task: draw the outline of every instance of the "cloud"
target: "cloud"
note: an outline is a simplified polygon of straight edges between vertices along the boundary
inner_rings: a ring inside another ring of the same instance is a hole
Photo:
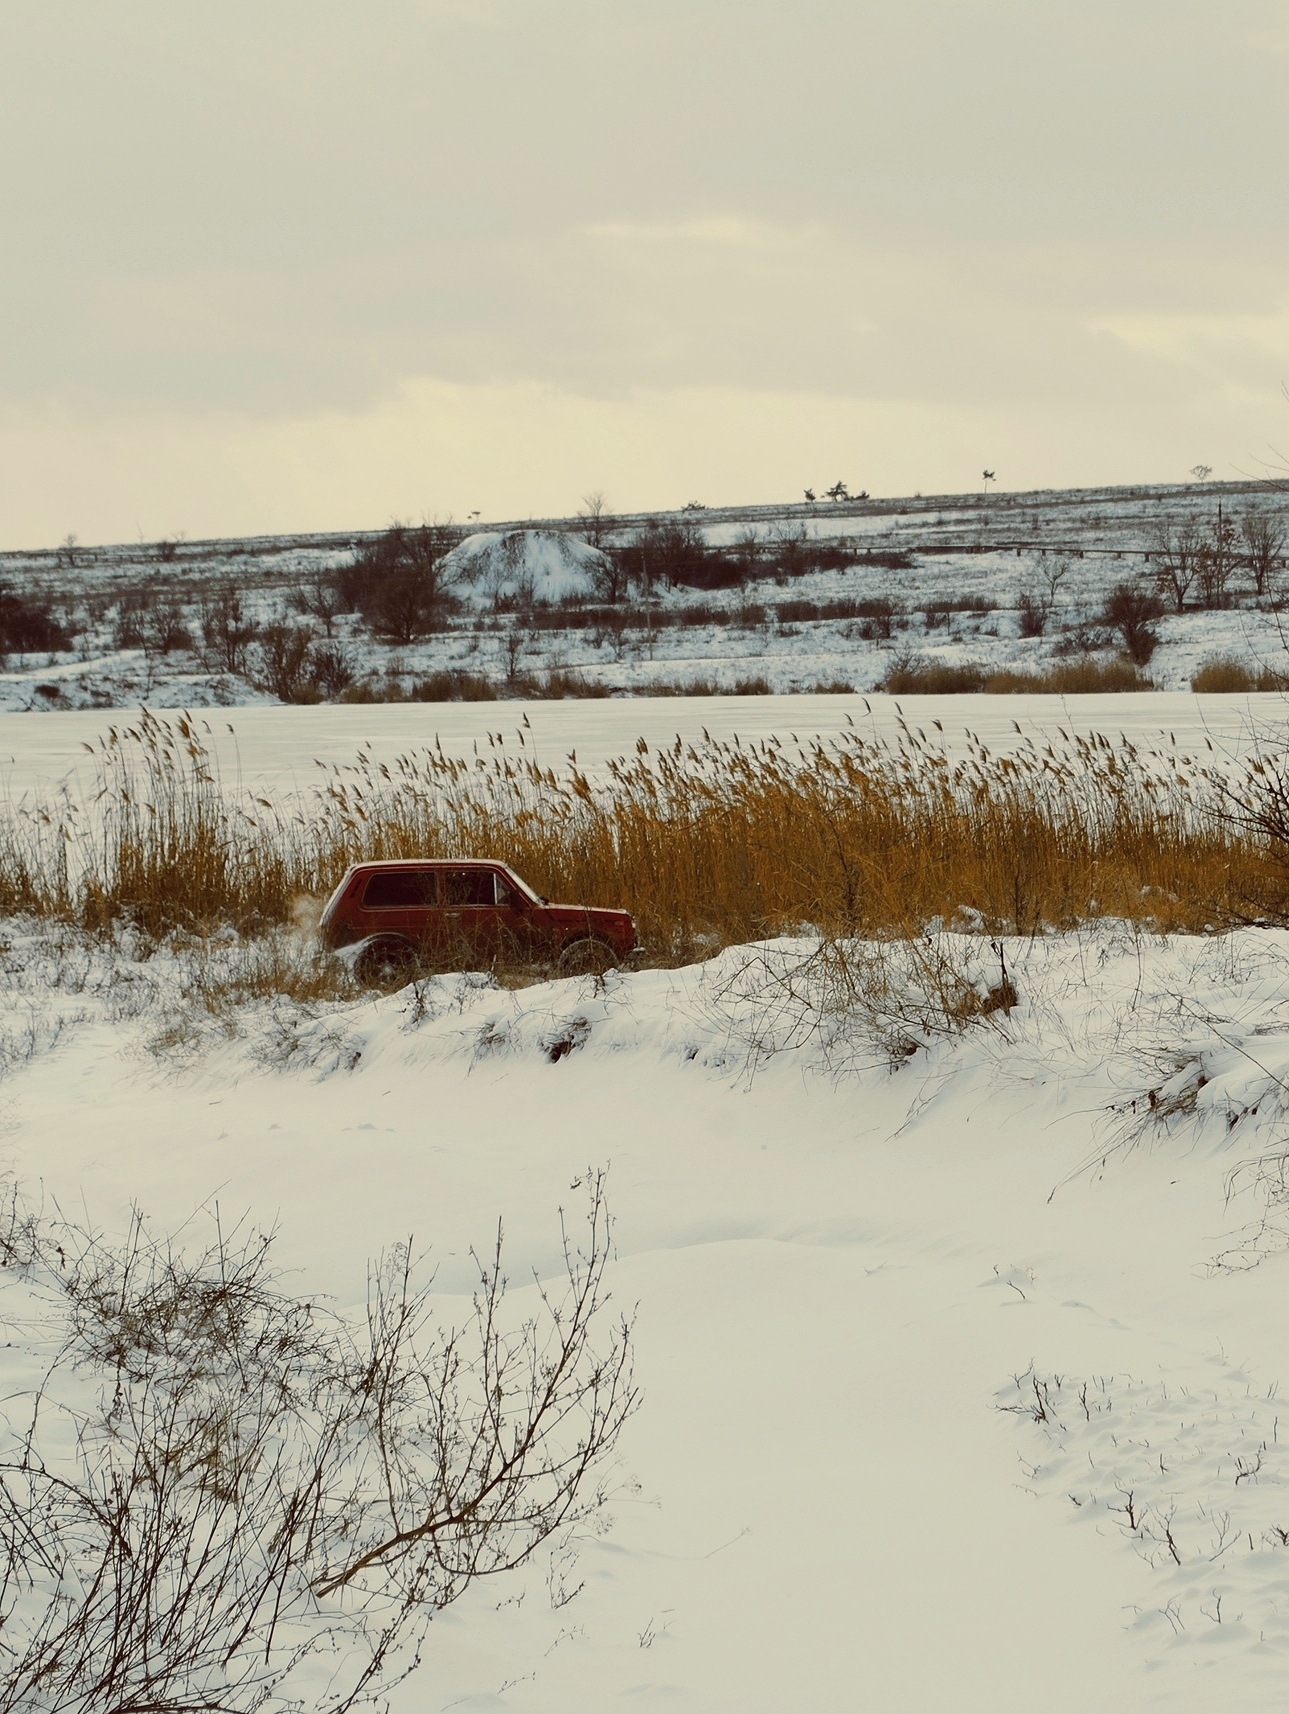
[[[1167,469],[1182,431],[1216,467],[1274,432],[1285,338],[1280,305],[1288,258],[1280,166],[1289,125],[1279,8],[1253,0],[1216,10],[1195,0],[1092,0],[1073,10],[1022,0],[713,0],[390,0],[359,10],[341,0],[226,0],[217,8],[171,7],[159,0],[60,0],[57,6],[11,9],[0,25],[0,205],[8,262],[0,290],[0,413],[12,425],[0,474],[0,531],[9,536],[79,505],[82,533],[104,533],[128,516],[238,520],[335,517],[334,495],[367,520],[417,504],[415,473],[388,434],[432,445],[459,503],[490,490],[486,465],[457,452],[482,433],[505,451],[499,505],[550,510],[594,480],[580,471],[604,435],[616,485],[655,504],[693,484],[722,492],[742,459],[749,498],[836,446],[908,446],[889,462],[890,481],[931,489],[976,468],[991,437],[1045,482]],[[512,421],[528,422],[542,445],[518,448]],[[255,476],[257,458],[277,472],[277,491]]]

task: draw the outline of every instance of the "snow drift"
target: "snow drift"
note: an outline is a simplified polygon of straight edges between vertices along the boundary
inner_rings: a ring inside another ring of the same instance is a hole
[[[964,984],[953,1004],[927,1006],[911,951],[889,951],[883,979],[841,996],[805,939],[730,950],[703,966],[502,990],[478,976],[442,977],[388,998],[324,1007],[277,1000],[183,1018],[200,984],[179,953],[27,935],[13,922],[0,963],[6,1166],[50,1200],[125,1231],[134,1197],[170,1232],[205,1207],[277,1221],[293,1291],[324,1294],[340,1314],[362,1310],[368,1258],[401,1233],[432,1249],[446,1314],[472,1291],[471,1249],[504,1222],[516,1282],[560,1276],[551,1211],[580,1195],[588,1165],[608,1164],[615,1221],[614,1295],[638,1308],[638,1368],[645,1400],[623,1439],[622,1493],[609,1534],[580,1542],[576,1571],[533,1567],[436,1620],[424,1668],[394,1700],[395,1713],[469,1708],[516,1714],[780,1714],[787,1708],[975,1709],[1259,1714],[1281,1706],[1289,1635],[1289,1468],[1279,1446],[1277,1386],[1289,1370],[1283,1279],[1289,1264],[1289,933],[1154,938],[1109,923],[1073,936],[939,938]],[[999,989],[1003,960],[1015,994],[990,1009],[957,1002]],[[6,1409],[18,1421],[19,1353],[9,1346]]]
[[[610,566],[606,555],[574,536],[549,530],[537,529],[477,533],[463,540],[446,559],[444,567],[459,579],[458,592],[467,600],[482,606],[507,602],[522,607],[554,603],[570,597],[593,597]]]

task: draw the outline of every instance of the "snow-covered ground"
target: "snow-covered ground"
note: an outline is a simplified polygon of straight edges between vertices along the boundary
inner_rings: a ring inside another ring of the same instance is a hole
[[[1235,1168],[1283,1148],[1289,1062],[1289,936],[1273,932],[1158,943],[1107,928],[1003,948],[1020,1004],[962,1032],[931,1033],[893,1069],[875,1021],[784,1007],[780,972],[810,948],[783,942],[694,968],[502,992],[463,978],[315,1014],[284,1002],[245,1009],[232,1025],[174,1032],[176,970],[10,934],[0,971],[7,995],[4,1159],[21,1181],[117,1230],[137,1199],[161,1226],[201,1231],[208,1207],[280,1226],[280,1254],[301,1290],[360,1305],[367,1258],[409,1231],[434,1247],[443,1294],[469,1287],[468,1249],[505,1221],[511,1275],[558,1272],[556,1215],[589,1165],[607,1165],[618,1247],[610,1281],[620,1303],[635,1306],[642,1405],[621,1444],[623,1491],[609,1533],[581,1544],[582,1595],[554,1611],[540,1565],[473,1594],[433,1625],[426,1661],[395,1709],[587,1714],[656,1707],[730,1714],[869,1707],[891,1712],[1278,1709],[1289,1655],[1289,1441],[1276,1392],[1289,1373],[1284,1206]],[[978,971],[997,957],[986,944],[945,940],[941,951]]]
[[[1150,582],[1155,531],[1161,520],[1238,521],[1252,509],[1285,521],[1284,495],[1270,482],[1159,488],[936,497],[693,512],[682,519],[715,547],[733,547],[755,535],[759,560],[744,587],[710,590],[654,583],[610,624],[601,613],[551,612],[550,603],[595,593],[597,555],[581,540],[577,518],[484,526],[458,549],[464,609],[435,634],[402,647],[378,642],[351,613],[328,626],[355,680],[379,694],[452,671],[504,685],[561,671],[593,688],[619,695],[696,683],[726,691],[752,680],[782,694],[842,686],[870,692],[899,658],[1039,672],[1115,640],[1098,618],[1106,595],[1119,582]],[[193,644],[201,644],[201,602],[214,591],[235,586],[251,620],[302,622],[300,591],[310,578],[347,564],[364,537],[303,537],[0,553],[0,585],[53,602],[76,631],[76,648],[51,656],[13,656],[0,674],[0,709],[45,711],[100,707],[221,707],[275,700],[251,656],[238,672],[217,670],[197,646],[160,653],[123,645],[122,607],[145,592],[176,607]],[[1217,612],[1192,610],[1163,617],[1150,672],[1161,688],[1183,690],[1205,660],[1232,655],[1256,669],[1289,670],[1281,605],[1289,572],[1281,562],[1266,596],[1255,597],[1242,570],[1231,583],[1235,606]],[[777,566],[797,541],[848,546],[898,560],[895,567],[863,561],[795,576]],[[1043,636],[1021,636],[1020,602],[1024,594],[1041,597],[1051,606]],[[648,518],[612,519],[605,543],[625,542]],[[893,603],[890,627],[859,611],[876,603]],[[534,601],[548,604],[539,624],[523,610]]]
[[[310,1009],[279,999],[210,1017],[190,1000],[172,954],[136,959],[6,924],[0,940],[0,1164],[71,1212],[119,1232],[138,1201],[161,1229],[201,1231],[210,1206],[280,1230],[279,1254],[302,1291],[360,1306],[369,1258],[410,1231],[438,1257],[437,1289],[451,1299],[471,1284],[467,1252],[505,1222],[511,1276],[559,1272],[557,1209],[574,1204],[587,1167],[606,1165],[617,1228],[612,1290],[635,1306],[642,1405],[621,1443],[623,1489],[609,1533],[581,1544],[582,1594],[554,1611],[541,1564],[473,1594],[433,1625],[426,1663],[393,1704],[402,1710],[593,1714],[656,1706],[712,1714],[869,1707],[885,1712],[1279,1709],[1289,1644],[1289,1443],[1276,1398],[1289,1373],[1289,1217],[1279,1165],[1289,1100],[1289,934],[1267,931],[1159,942],[1108,926],[1001,948],[1020,1003],[964,1029],[924,1030],[906,1054],[881,1016],[786,1004],[782,973],[808,946],[737,949],[706,966],[504,991],[461,977],[392,997]],[[433,743],[462,756],[497,743],[593,769],[638,740],[833,736],[853,725],[896,741],[904,727],[955,749],[973,732],[994,750],[1087,731],[1237,762],[1260,743],[1282,743],[1284,699],[1169,693],[1089,698],[815,696],[315,707],[241,706],[205,715],[223,779],[283,796],[364,752],[379,762]],[[138,708],[154,661],[121,655],[88,671],[85,708],[72,693],[0,720],[0,768],[11,799],[89,785],[94,742]],[[944,955],[987,982],[999,954],[985,941],[943,940]],[[203,703],[200,676],[145,688],[156,706]],[[1178,622],[1237,628],[1258,616],[1231,611]],[[812,665],[823,644],[802,626],[791,646]],[[37,693],[18,670],[9,707]],[[956,575],[992,575],[977,554]]]

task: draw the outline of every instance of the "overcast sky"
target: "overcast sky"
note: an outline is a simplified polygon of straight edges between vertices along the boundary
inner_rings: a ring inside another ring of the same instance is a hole
[[[595,488],[621,509],[792,498],[837,478],[882,494],[972,490],[987,464],[1006,488],[1180,479],[1200,461],[1221,477],[1260,473],[1272,447],[1289,445],[1289,7],[1252,0],[326,0],[0,0],[0,545],[374,526],[398,518],[566,514]]]

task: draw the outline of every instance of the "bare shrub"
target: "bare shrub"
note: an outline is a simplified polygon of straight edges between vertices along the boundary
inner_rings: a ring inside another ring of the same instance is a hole
[[[456,577],[446,558],[459,539],[459,531],[440,524],[411,527],[397,523],[357,552],[352,563],[338,574],[340,594],[347,610],[357,610],[374,633],[403,646],[420,639],[440,627],[456,605],[454,590]]]
[[[977,663],[947,663],[925,660],[915,655],[905,654],[899,657],[886,672],[879,688],[893,695],[930,695],[969,694],[984,690],[986,670]]]
[[[256,637],[252,680],[275,695],[284,703],[316,703],[321,696],[313,667],[312,649],[313,637],[311,629],[277,620],[262,627]]]
[[[478,1580],[505,1572],[605,1507],[607,1463],[635,1403],[629,1322],[609,1323],[605,1275],[610,1229],[601,1176],[591,1174],[583,1242],[564,1232],[564,1290],[540,1289],[540,1311],[518,1320],[508,1306],[500,1242],[477,1265],[473,1313],[464,1329],[441,1331],[409,1241],[370,1269],[366,1319],[358,1325],[286,1292],[272,1265],[269,1233],[216,1234],[207,1249],[188,1252],[154,1234],[140,1215],[121,1244],[34,1210],[15,1194],[0,1243],[10,1293],[24,1297],[21,1345],[42,1374],[15,1423],[0,1428],[0,1543],[4,1556],[0,1709],[6,1714],[288,1710],[303,1706],[333,1714],[379,1698],[417,1667],[427,1624]]]
[[[1025,590],[1021,592],[1018,601],[1018,628],[1020,636],[1026,638],[1043,637],[1050,614],[1050,609],[1037,592]]]
[[[976,943],[938,932],[881,941],[862,941],[828,932],[805,952],[757,949],[715,990],[714,1002],[729,1008],[731,1029],[742,1033],[755,1058],[766,1058],[788,1049],[817,1048],[825,1064],[836,1066],[868,1053],[896,1066],[936,1040],[985,1022],[999,1029],[1019,1001],[1000,941],[993,941],[987,962]]]
[[[246,604],[241,591],[231,582],[210,593],[200,604],[199,615],[203,642],[208,663],[216,669],[231,674],[240,674],[245,668],[248,648],[258,634],[258,625]]]
[[[150,653],[163,654],[191,647],[192,639],[187,628],[184,606],[173,594],[161,594],[150,582],[121,593],[116,603],[113,625],[113,643],[116,648],[142,648]]]
[[[1105,600],[1101,617],[1104,623],[1114,628],[1119,634],[1125,654],[1137,667],[1148,664],[1158,645],[1158,635],[1153,627],[1154,621],[1162,616],[1164,609],[1160,598],[1149,589],[1133,582],[1121,582],[1112,589]]]
[[[310,675],[323,697],[337,698],[353,684],[356,677],[356,669],[351,652],[340,643],[329,641],[314,645],[310,659]]]
[[[19,593],[0,584],[0,654],[62,651],[71,648],[73,639],[65,624],[57,618],[48,603]]]
[[[153,598],[153,591],[147,585],[122,592],[116,603],[112,629],[113,646],[118,649],[132,649],[144,647],[147,639],[147,625]]]

